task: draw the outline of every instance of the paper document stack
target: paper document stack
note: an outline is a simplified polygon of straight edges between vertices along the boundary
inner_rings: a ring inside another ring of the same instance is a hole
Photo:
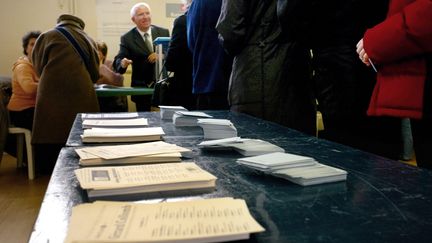
[[[245,156],[254,156],[261,155],[269,153],[278,152],[284,152],[286,151],[282,148],[269,142],[258,139],[242,139],[240,143],[234,143],[231,145],[234,150]]]
[[[154,141],[161,140],[161,136],[165,134],[161,127],[149,127],[147,128],[95,128],[85,129],[81,137],[84,143],[121,142],[131,142]]]
[[[173,196],[188,195],[213,191],[215,187],[216,177],[201,168],[194,163],[170,163],[143,165],[125,166],[97,167],[88,167],[74,170],[80,185],[87,193],[90,200],[100,199],[119,200],[126,200]]]
[[[259,155],[276,152],[284,152],[286,151],[282,148],[269,142],[258,139],[251,139],[236,137],[231,138],[221,139],[205,141],[202,142],[197,146],[203,149],[215,149],[219,150],[224,149],[232,149],[236,151],[245,156],[254,156]]]
[[[133,118],[129,119],[87,119],[83,120],[82,125],[83,129],[93,128],[97,127],[104,128],[127,128],[140,127],[144,127],[148,126],[148,122],[146,118]]]
[[[227,138],[211,140],[202,141],[201,143],[197,144],[198,148],[210,150],[223,150],[232,149],[231,144],[240,143],[242,139],[243,138],[237,137],[229,137],[231,138]]]
[[[82,112],[81,117],[83,120],[90,119],[125,119],[138,118],[138,113],[136,112],[122,112],[118,113],[83,113]]]
[[[282,169],[297,167],[302,166],[309,166],[314,165],[317,163],[314,159],[310,157],[302,156],[286,153],[278,152],[274,152],[276,153],[271,153],[250,157],[241,158],[237,160],[237,163],[244,165],[251,168],[265,172],[270,172]]]
[[[187,109],[181,106],[165,106],[161,105],[159,106],[160,110],[160,113],[161,119],[166,120],[171,120],[173,119],[173,115],[175,112],[176,111],[188,111]]]
[[[203,112],[185,111],[176,111],[173,116],[172,118],[173,120],[173,124],[176,126],[197,126],[197,119],[202,118],[211,118],[212,116],[207,114]]]
[[[162,141],[134,144],[121,145],[101,146],[97,146],[78,148],[75,149],[80,158],[78,163],[83,166],[108,165],[136,164],[151,163],[181,162],[181,152],[189,152],[190,150],[176,145],[167,143]]]
[[[310,166],[301,167],[285,169],[280,170],[273,172],[273,175],[279,177],[289,180],[297,184],[305,186],[326,183],[341,181],[345,181],[347,177],[347,172],[341,169],[340,169],[322,164],[318,163],[317,164]]]
[[[198,125],[203,128],[204,135],[204,139],[218,139],[236,137],[237,135],[237,130],[230,120],[224,119],[198,119]]]
[[[104,242],[120,243],[153,242],[192,242],[196,243],[207,242],[218,242],[250,239],[250,234],[266,231],[252,216],[244,200],[229,198],[216,198],[187,201],[165,202],[149,204],[122,202],[107,202],[103,201],[78,205],[74,207],[72,211],[65,243],[82,242],[91,242],[95,243]]]
[[[286,179],[298,184],[305,186],[346,180],[347,172],[343,170],[318,163],[313,158],[286,153],[277,152],[268,154],[251,157],[242,158],[237,160],[239,164],[244,165],[250,168],[268,173],[272,175]]]

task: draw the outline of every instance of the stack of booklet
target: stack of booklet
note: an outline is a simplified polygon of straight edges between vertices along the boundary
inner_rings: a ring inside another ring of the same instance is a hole
[[[122,202],[113,202],[101,201],[83,204],[73,207],[65,243],[82,242],[91,242],[95,243],[104,242],[120,243],[153,242],[192,242],[196,243],[207,242],[219,242],[250,239],[250,234],[266,231],[253,217],[244,200],[229,198],[215,198],[210,199],[170,202],[164,202],[149,204]]]
[[[259,155],[276,152],[284,152],[286,151],[282,148],[269,142],[258,139],[251,139],[236,137],[221,139],[214,140],[204,141],[198,144],[199,148],[211,150],[217,150],[232,149],[236,151],[245,156],[254,156]]]
[[[90,200],[102,199],[113,200],[129,200],[140,199],[191,195],[213,191],[215,188],[216,177],[208,172],[202,169],[194,163],[188,162],[182,163],[169,163],[142,165],[126,166],[88,167],[74,170],[80,185],[87,193]]]
[[[83,143],[92,143],[115,142],[131,142],[154,141],[161,140],[161,136],[165,134],[161,127],[148,127],[146,128],[95,128],[85,129],[81,136]]]
[[[167,143],[163,141],[122,145],[100,146],[84,147],[75,149],[80,158],[78,163],[83,166],[112,165],[137,164],[150,163],[156,163],[181,162],[181,152],[189,152],[190,150],[176,145]]]
[[[176,126],[197,126],[197,120],[200,118],[211,118],[212,116],[207,114],[203,112],[191,111],[176,111],[173,116],[172,118],[173,120],[173,124]]]
[[[146,118],[132,118],[128,119],[87,119],[83,120],[82,125],[83,129],[94,128],[98,127],[101,128],[129,128],[140,127],[144,127],[148,126],[148,122]]]
[[[173,116],[176,111],[188,111],[187,109],[181,106],[165,106],[161,105],[159,106],[160,110],[160,113],[161,119],[166,120],[172,120]]]
[[[305,186],[326,183],[346,180],[347,172],[343,170],[325,165],[319,163],[310,157],[302,156],[286,153],[277,152],[263,155],[242,158],[237,160],[237,163],[248,167],[257,170],[279,177],[289,180],[292,182]]]
[[[204,135],[204,139],[218,139],[236,137],[237,135],[237,130],[230,120],[224,119],[198,119],[198,125],[203,128]]]

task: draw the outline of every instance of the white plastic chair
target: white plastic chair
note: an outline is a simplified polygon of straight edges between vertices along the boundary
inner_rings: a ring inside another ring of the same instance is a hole
[[[17,138],[17,163],[18,167],[23,167],[23,162],[24,146],[26,147],[27,157],[28,178],[32,181],[35,177],[35,168],[33,154],[33,149],[31,143],[31,131],[27,129],[19,127],[9,127],[9,133],[12,134],[16,134]],[[24,137],[24,142],[23,140]],[[24,144],[25,141],[25,146]]]

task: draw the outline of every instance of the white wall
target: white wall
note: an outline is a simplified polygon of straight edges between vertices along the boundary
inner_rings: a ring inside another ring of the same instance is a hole
[[[85,21],[86,25],[85,31],[95,39],[98,39],[98,19],[97,12],[98,4],[110,2],[114,5],[117,4],[132,5],[141,1],[133,0],[36,0],[1,0],[0,6],[0,75],[12,76],[11,68],[16,59],[22,55],[21,39],[24,34],[31,30],[36,30],[45,31],[53,28],[59,15],[65,13],[73,14],[81,18]],[[152,10],[152,22],[157,25],[162,26],[171,30],[174,18],[166,17],[165,8],[166,3],[179,3],[179,0],[143,0],[151,6]],[[128,10],[123,17],[113,18],[112,21],[128,21],[133,27]],[[110,45],[109,57],[115,56],[118,46],[112,47]]]

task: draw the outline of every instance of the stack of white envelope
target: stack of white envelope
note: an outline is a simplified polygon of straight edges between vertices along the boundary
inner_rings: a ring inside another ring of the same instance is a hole
[[[197,145],[199,148],[209,150],[221,150],[232,149],[236,151],[245,156],[254,156],[259,155],[276,152],[286,152],[283,148],[266,141],[258,139],[254,139],[235,137],[231,137],[233,138],[228,138],[204,141]]]
[[[173,116],[172,118],[173,120],[173,124],[176,126],[197,126],[197,122],[199,118],[211,118],[212,116],[207,114],[203,112],[191,111],[176,111]]]
[[[161,105],[159,106],[160,110],[160,113],[161,119],[166,120],[172,120],[173,118],[174,113],[177,111],[188,111],[187,109],[181,106],[165,106]]]
[[[257,156],[241,158],[237,160],[237,163],[248,167],[257,170],[279,177],[286,179],[294,183],[305,186],[346,180],[347,176],[347,172],[341,169],[329,166],[319,163],[314,159],[310,157],[297,155],[286,153],[276,152]]]
[[[226,119],[198,119],[198,125],[202,127],[204,134],[204,139],[219,139],[235,137],[237,136],[237,130],[231,121]]]

